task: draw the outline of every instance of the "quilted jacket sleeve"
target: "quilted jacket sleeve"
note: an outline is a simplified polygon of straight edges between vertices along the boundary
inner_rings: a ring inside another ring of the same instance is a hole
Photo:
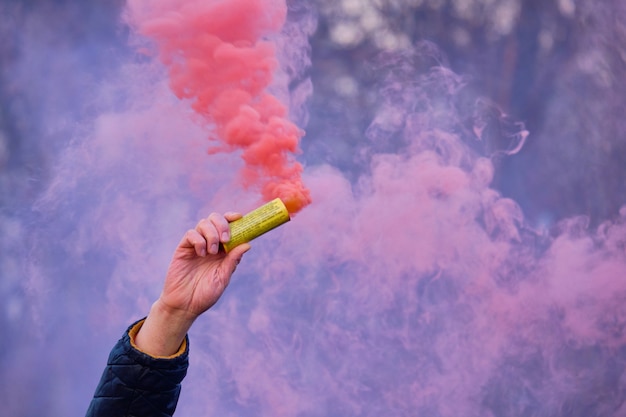
[[[143,323],[143,319],[130,326],[124,336],[119,340],[110,353],[107,364],[86,415],[88,417],[168,417],[174,414],[181,388],[180,384],[186,374],[188,366],[188,339],[186,338],[178,353],[170,357],[153,357],[138,350],[133,344],[133,338]]]

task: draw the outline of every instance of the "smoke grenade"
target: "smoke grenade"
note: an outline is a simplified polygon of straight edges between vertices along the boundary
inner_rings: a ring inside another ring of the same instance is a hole
[[[224,249],[228,252],[235,247],[243,243],[246,243],[283,224],[290,220],[289,213],[284,203],[278,197],[272,201],[267,203],[243,216],[242,218],[230,223],[231,234],[231,238],[229,242],[223,244]]]

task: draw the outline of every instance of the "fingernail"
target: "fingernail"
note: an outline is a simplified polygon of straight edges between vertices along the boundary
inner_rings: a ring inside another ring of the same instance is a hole
[[[210,253],[213,254],[217,254],[218,250],[218,245],[216,244],[212,244],[210,249]]]
[[[223,242],[227,242],[230,239],[229,234],[228,232],[223,232],[222,235],[222,240]]]

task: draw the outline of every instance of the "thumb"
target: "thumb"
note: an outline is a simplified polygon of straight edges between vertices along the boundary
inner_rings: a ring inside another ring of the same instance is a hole
[[[239,245],[234,248],[229,252],[224,260],[225,265],[232,275],[243,256],[251,247],[248,243],[244,243]]]

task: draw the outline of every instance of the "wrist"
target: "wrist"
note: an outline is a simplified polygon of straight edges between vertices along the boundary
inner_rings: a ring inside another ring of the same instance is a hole
[[[170,356],[177,352],[184,340],[187,333],[197,316],[183,310],[171,308],[160,299],[153,304],[145,321],[135,337],[135,344],[138,349],[152,356],[159,357]]]
[[[198,315],[179,308],[171,307],[161,296],[152,304],[149,315],[154,316],[164,323],[168,323],[170,327],[185,328],[185,332],[189,329],[198,316]]]

